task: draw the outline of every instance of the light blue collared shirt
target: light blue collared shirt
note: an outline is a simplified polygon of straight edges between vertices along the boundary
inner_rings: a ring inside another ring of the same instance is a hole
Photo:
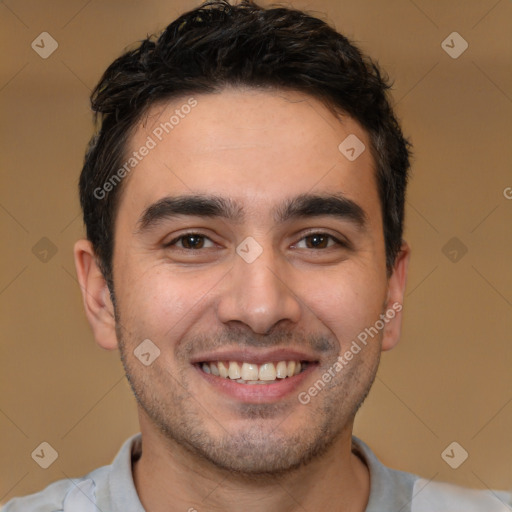
[[[382,465],[367,445],[357,438],[353,436],[353,450],[368,466],[370,474],[370,495],[366,512],[512,512],[512,493],[503,492],[472,490],[449,484],[429,481],[412,474],[394,470]],[[145,512],[139,498],[133,480],[132,469],[132,458],[140,456],[142,446],[141,435],[137,434],[126,441],[111,465],[98,468],[82,478],[77,479],[61,480],[50,485],[40,492],[28,496],[12,499],[2,508],[1,512]]]

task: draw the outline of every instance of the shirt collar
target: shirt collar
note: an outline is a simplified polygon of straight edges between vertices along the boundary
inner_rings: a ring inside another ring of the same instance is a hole
[[[381,512],[384,505],[389,510],[409,512],[412,496],[412,489],[417,476],[388,468],[381,463],[367,445],[357,437],[352,436],[352,451],[363,460],[369,469],[370,477],[370,494],[366,512]],[[109,479],[109,483],[111,498],[110,509],[114,512],[144,512],[133,481],[132,462],[140,457],[142,450],[142,438],[140,432],[126,440],[112,464],[112,469]]]
[[[142,438],[140,433],[128,438],[121,448],[112,465],[112,470],[110,474],[109,482],[111,498],[110,509],[113,512],[145,512],[136,490],[133,478],[132,467],[132,461],[139,458],[142,450]]]
[[[414,483],[418,477],[412,474],[394,470],[383,465],[367,445],[357,437],[352,436],[352,451],[362,459],[368,467],[370,475],[370,494],[366,512],[380,512],[384,509],[399,512],[411,512],[412,492]]]

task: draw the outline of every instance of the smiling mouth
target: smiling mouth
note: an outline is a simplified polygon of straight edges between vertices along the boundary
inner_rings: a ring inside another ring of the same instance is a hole
[[[290,378],[305,371],[308,366],[313,363],[309,361],[290,360],[288,361],[285,360],[277,362],[269,362],[262,364],[258,364],[246,362],[228,361],[214,361],[198,363],[198,367],[205,373],[218,377],[231,380],[240,384],[270,384]]]

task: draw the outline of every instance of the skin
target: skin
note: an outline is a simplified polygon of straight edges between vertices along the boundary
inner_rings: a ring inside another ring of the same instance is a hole
[[[401,311],[305,406],[298,401],[297,394],[313,386],[366,327],[373,326],[381,314],[403,300],[410,251],[405,241],[389,278],[386,272],[382,219],[368,134],[350,117],[338,118],[316,99],[297,92],[226,89],[215,95],[194,95],[198,105],[125,178],[116,223],[113,263],[116,311],[88,240],[79,240],[75,246],[75,261],[86,313],[98,344],[106,349],[120,349],[128,377],[138,399],[144,452],[133,468],[135,486],[146,510],[270,511],[323,510],[364,511],[369,497],[369,470],[350,449],[354,415],[373,382],[381,351],[391,349],[400,337]],[[314,355],[318,363],[294,391],[271,403],[265,398],[248,402],[228,396],[204,379],[190,361],[201,352],[226,348],[264,350],[275,347],[297,349]],[[182,216],[162,221],[146,232],[138,232],[138,220],[145,208],[165,196],[181,194],[215,194],[233,200],[245,210],[243,222],[197,216]],[[366,214],[366,227],[360,230],[352,221],[325,215],[277,223],[270,212],[279,204],[302,193],[341,194],[358,204]],[[153,107],[132,136],[129,152],[138,149],[157,126],[189,97]],[[355,134],[368,148],[352,163],[340,153],[337,146],[350,134]],[[153,340],[161,354],[150,366],[143,366],[132,352],[145,339]],[[249,235],[263,248],[260,256],[249,264],[236,253],[237,246]],[[184,234],[188,229],[205,236],[201,249],[185,249],[188,239],[165,249],[163,245]],[[320,247],[310,245],[313,233],[324,233],[350,241],[350,249],[331,240]]]

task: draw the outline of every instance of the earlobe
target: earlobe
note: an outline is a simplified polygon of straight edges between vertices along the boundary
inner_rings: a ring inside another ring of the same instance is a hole
[[[385,311],[388,321],[384,329],[382,344],[382,350],[384,351],[392,349],[399,342],[401,331],[403,303],[407,278],[408,266],[410,258],[411,249],[407,243],[403,241],[400,251],[396,258],[392,274],[388,281],[388,293]]]
[[[102,273],[97,263],[96,256],[92,244],[89,240],[83,239],[76,242],[74,248],[74,257],[78,280],[80,285],[86,315],[93,331],[94,336],[98,344],[103,348],[110,350],[115,350],[118,346],[115,328],[114,310],[107,284]]]

